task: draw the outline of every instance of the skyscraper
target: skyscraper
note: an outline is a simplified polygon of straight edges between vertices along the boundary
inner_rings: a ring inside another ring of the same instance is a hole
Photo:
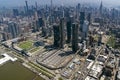
[[[100,6],[99,10],[100,16],[102,16],[103,8],[102,0]]]
[[[93,47],[94,39],[92,35],[89,35],[89,45]]]
[[[89,22],[89,26],[91,23],[91,13],[88,13],[87,20]]]
[[[68,22],[67,20],[67,43],[70,43],[71,39],[71,30],[72,24],[70,19]]]
[[[38,10],[38,6],[36,1],[35,4],[36,12]]]
[[[80,31],[82,32],[83,25],[85,18],[85,12],[80,12]]]
[[[60,43],[60,33],[59,24],[55,24],[57,23],[53,24],[53,28],[54,36],[54,45],[55,47],[59,47]]]
[[[38,21],[38,26],[39,24],[38,29],[41,27],[42,29],[42,35],[45,36],[46,36],[46,32],[45,21],[44,22],[43,18],[39,18]]]
[[[81,4],[79,2],[78,5],[78,11],[80,11]]]
[[[40,18],[38,19],[39,27],[42,27],[44,24],[43,18]]]
[[[72,49],[75,53],[78,49],[78,24],[77,23],[73,23],[72,26]]]
[[[38,14],[36,10],[34,14],[35,14],[35,21],[38,21]]]
[[[28,2],[26,1],[25,0],[26,8],[26,14],[28,15],[29,10],[28,6]]]
[[[76,7],[76,12],[77,20],[79,18],[79,14],[81,6],[79,2],[78,5]]]
[[[99,32],[98,35],[98,46],[100,46],[102,42],[102,36],[103,32]]]
[[[60,48],[63,48],[64,44],[65,40],[64,42],[64,18],[61,18],[60,21]]]
[[[83,25],[82,32],[82,40],[86,39],[88,35],[89,23],[87,20],[85,20]]]
[[[51,15],[52,17],[53,5],[53,1],[51,0]]]
[[[9,39],[8,36],[8,34],[4,32],[0,33],[2,34],[2,41],[5,41]]]
[[[14,17],[15,17],[19,15],[18,9],[13,9],[13,13]]]
[[[19,27],[16,23],[12,22],[13,23],[9,23],[8,26],[8,32],[11,33],[12,38],[16,38],[18,35],[20,31]]]
[[[50,19],[50,24],[51,26],[53,22],[54,24],[54,21],[53,14],[54,16],[53,11],[53,1],[51,0],[50,5],[50,16],[49,21]]]

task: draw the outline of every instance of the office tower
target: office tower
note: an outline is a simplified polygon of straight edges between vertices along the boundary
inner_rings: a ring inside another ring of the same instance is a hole
[[[89,37],[89,45],[92,46],[93,46],[94,40],[93,36],[91,34]]]
[[[38,6],[36,1],[35,4],[36,12],[38,10]]]
[[[33,21],[31,25],[32,27],[33,25],[32,30],[33,28],[32,32],[40,31],[38,30],[39,26],[38,28],[39,24],[38,26],[38,21]]]
[[[78,49],[78,24],[77,23],[73,23],[72,26],[72,51],[76,52]]]
[[[53,1],[51,0],[51,10],[53,7]]]
[[[83,25],[85,18],[85,12],[80,12],[80,31],[82,32]]]
[[[39,24],[38,29],[41,27],[42,29],[42,34],[44,38],[46,35],[46,30],[45,23],[43,19],[44,18],[39,18],[38,21],[38,26]]]
[[[12,38],[16,38],[19,34],[20,30],[18,25],[16,23],[12,22],[13,23],[9,23],[8,26],[8,32],[11,33]]]
[[[38,21],[38,14],[36,10],[34,14],[35,14],[35,21]]]
[[[70,9],[65,9],[65,15],[67,22],[70,18]]]
[[[54,36],[54,47],[59,47],[60,45],[60,33],[59,24],[53,24],[53,28]]]
[[[118,10],[114,8],[111,10],[111,16],[112,20],[117,19],[118,18],[120,14]]]
[[[8,40],[8,36],[7,33],[3,32],[1,33],[2,35],[2,41],[4,41]]]
[[[82,40],[85,40],[87,38],[88,34],[89,26],[89,22],[85,20],[83,25],[82,32]]]
[[[78,11],[80,11],[80,7],[81,7],[80,3],[78,3]]]
[[[95,24],[96,23],[100,23],[100,19],[102,18],[97,17],[95,18],[94,19]]]
[[[103,11],[103,7],[102,0],[99,8],[100,17],[101,16],[102,16]]]
[[[98,46],[100,46],[102,42],[102,36],[103,32],[99,32],[98,35]]]
[[[68,13],[69,16],[67,16],[67,21],[66,25],[67,29],[66,27],[67,31],[67,43],[70,43],[71,42],[72,30],[73,17],[74,16],[70,16]]]
[[[64,18],[61,18],[60,21],[60,48],[63,48],[65,42],[64,39],[65,38],[64,35]]]
[[[25,1],[26,7],[26,14],[28,15],[29,12],[28,3],[29,2]]]
[[[52,17],[53,5],[53,1],[51,0],[51,15]]]
[[[40,27],[44,26],[44,22],[42,18],[40,18],[38,19],[39,27]]]
[[[13,9],[13,13],[14,17],[15,17],[19,15],[18,9]]]
[[[87,37],[86,40],[86,48],[90,47],[89,46],[89,42],[90,43],[89,37]]]
[[[80,9],[81,6],[79,2],[78,5],[76,7],[76,13],[77,19],[79,19],[79,15]]]
[[[111,11],[111,16],[114,21],[115,18],[115,11],[114,7]]]
[[[100,24],[100,26],[103,26],[103,19],[99,17],[97,17],[94,19],[94,23],[95,22]]]
[[[88,13],[87,20],[89,22],[89,26],[91,23],[91,13]]]
[[[53,22],[54,24],[54,19],[53,14],[54,16],[53,11],[53,1],[51,0],[50,5],[50,10],[49,21],[51,26],[52,24]]]
[[[59,12],[58,9],[56,9],[53,11],[54,15],[53,13],[54,21],[55,22],[57,23],[58,21]]]
[[[72,23],[70,19],[68,22],[67,20],[67,43],[70,43],[71,39],[71,31]]]
[[[85,50],[87,48],[85,39],[83,42],[83,50]]]
[[[39,18],[38,20],[39,24],[40,25],[38,26],[43,28],[44,26],[44,22],[43,18]]]

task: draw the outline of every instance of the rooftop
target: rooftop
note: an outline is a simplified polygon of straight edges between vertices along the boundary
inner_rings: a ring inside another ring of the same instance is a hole
[[[17,60],[17,58],[13,58],[7,54],[6,53],[1,55],[4,56],[1,60],[0,58],[0,64],[2,64],[10,60],[13,61],[13,62]]]

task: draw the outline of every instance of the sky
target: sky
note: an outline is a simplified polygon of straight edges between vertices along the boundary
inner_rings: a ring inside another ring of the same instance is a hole
[[[68,4],[69,5],[71,4],[84,3],[82,2],[87,3],[93,4],[91,3],[98,5],[100,4],[101,0],[53,0],[53,4]],[[10,6],[14,7],[12,6],[21,6],[25,5],[25,0],[0,0],[0,5],[1,7],[5,6],[4,7]],[[120,0],[102,0],[104,6],[120,6]],[[27,0],[29,5],[34,5],[36,1],[38,4],[50,4],[50,0]]]

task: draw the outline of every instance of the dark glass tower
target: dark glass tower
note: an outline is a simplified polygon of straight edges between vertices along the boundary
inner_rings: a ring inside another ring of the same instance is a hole
[[[80,12],[80,31],[82,32],[83,25],[85,18],[85,12]]]
[[[60,48],[63,48],[64,44],[65,40],[64,42],[64,18],[61,18],[60,21]]]
[[[70,19],[67,23],[67,43],[70,43],[71,39],[71,30],[72,24]]]
[[[19,15],[18,9],[13,9],[13,13],[14,17],[15,17]]]
[[[53,24],[54,37],[54,47],[59,47],[60,43],[60,33],[59,24]]]
[[[72,49],[75,53],[78,49],[78,24],[77,23],[73,23],[72,26]]]
[[[100,16],[102,16],[103,11],[103,7],[102,2],[101,0],[100,9],[99,7]]]
[[[89,22],[89,26],[91,23],[91,13],[88,13],[87,20]]]
[[[20,30],[18,25],[16,23],[12,22],[13,23],[9,23],[8,26],[8,32],[11,34],[12,38],[16,38],[18,36],[19,32],[19,30]]]
[[[26,1],[25,1],[26,7],[26,12],[27,16],[29,12],[28,6],[28,2]]]
[[[44,24],[44,22],[42,18],[40,18],[38,19],[39,27],[42,27]]]

